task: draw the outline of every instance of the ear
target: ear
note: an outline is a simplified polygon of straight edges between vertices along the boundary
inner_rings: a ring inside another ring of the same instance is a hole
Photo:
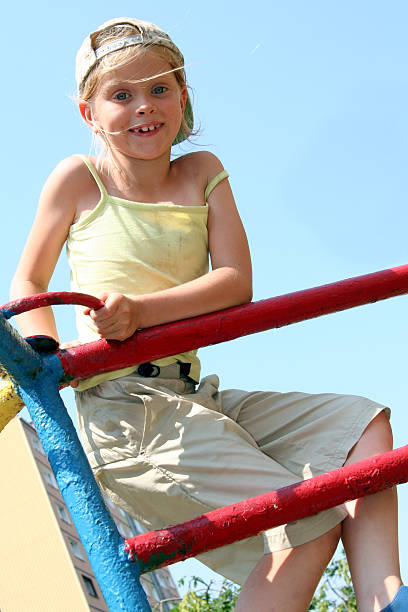
[[[96,133],[99,131],[95,123],[95,119],[89,102],[84,101],[80,100],[78,105],[80,113],[82,117],[89,127]]]
[[[181,107],[183,115],[185,110],[188,92],[186,87],[185,87],[181,90],[180,95],[180,99]]]

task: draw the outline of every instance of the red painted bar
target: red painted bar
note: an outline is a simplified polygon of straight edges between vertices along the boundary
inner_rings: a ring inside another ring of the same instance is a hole
[[[0,311],[4,311],[6,318],[20,314],[35,309],[48,306],[65,304],[66,305],[82,305],[96,310],[104,305],[98,298],[87,294],[75,292],[46,292],[29,296],[7,303],[0,307]]]
[[[408,293],[408,265],[405,265],[317,287],[211,313],[177,322],[170,323],[142,330],[123,342],[102,340],[57,352],[63,368],[69,377],[81,379],[89,377],[95,374],[122,368],[166,356],[234,339],[241,336],[287,325],[297,322],[376,301]]]
[[[164,529],[151,532],[126,540],[125,549],[132,560],[137,556],[142,572],[174,563],[213,549],[256,535],[267,529],[311,515],[344,502],[375,493],[391,486],[408,481],[408,445],[403,447],[327,473],[272,492],[206,513],[190,521]]]

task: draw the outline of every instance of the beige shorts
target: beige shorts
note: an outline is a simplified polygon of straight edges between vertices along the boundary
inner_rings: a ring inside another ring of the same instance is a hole
[[[205,512],[294,483],[342,466],[349,452],[368,424],[384,407],[363,397],[343,395],[265,392],[247,392],[240,390],[218,391],[219,379],[214,375],[204,378],[196,390],[189,379],[180,379],[177,363],[163,368],[158,378],[144,378],[135,374],[103,383],[91,389],[76,394],[82,442],[97,481],[114,502],[151,530],[186,521]],[[199,559],[216,571],[241,585],[263,553],[297,546],[322,535],[344,519],[347,511],[340,506],[307,518],[271,529],[258,536],[200,555]]]

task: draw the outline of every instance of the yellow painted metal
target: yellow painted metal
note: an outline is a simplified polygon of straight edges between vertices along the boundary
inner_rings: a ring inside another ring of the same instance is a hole
[[[24,407],[24,403],[18,394],[6,370],[0,365],[0,433],[11,419],[15,417],[20,410]]]

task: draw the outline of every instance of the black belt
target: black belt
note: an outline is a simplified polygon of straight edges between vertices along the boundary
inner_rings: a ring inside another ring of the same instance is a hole
[[[139,365],[137,369],[138,374],[143,377],[157,377],[160,375],[161,369],[160,367],[150,362],[146,362]],[[180,369],[180,377],[188,377],[191,367],[191,363],[177,362],[176,365],[178,365]]]

